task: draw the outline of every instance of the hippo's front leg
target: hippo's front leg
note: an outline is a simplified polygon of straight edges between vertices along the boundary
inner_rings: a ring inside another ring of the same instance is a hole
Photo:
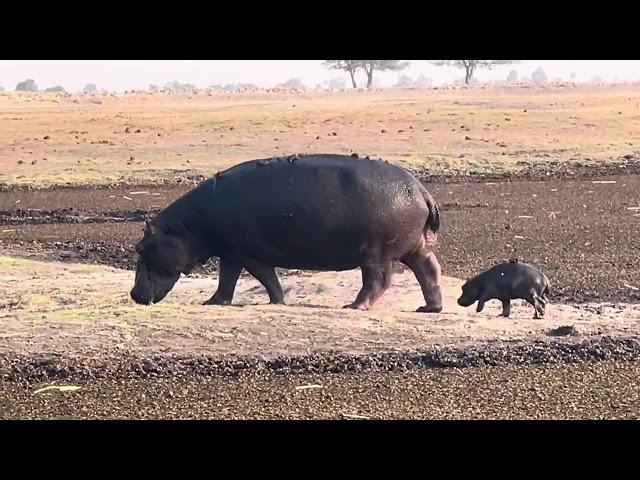
[[[284,293],[276,273],[275,268],[264,264],[254,259],[242,257],[242,261],[244,268],[262,284],[266,289],[270,299],[270,304],[285,304],[284,297]]]
[[[510,300],[503,300],[502,302],[503,310],[501,316],[508,318],[510,315]]]
[[[210,299],[203,303],[203,305],[231,305],[236,285],[239,277],[242,271],[243,265],[237,261],[227,258],[220,258],[219,267],[219,282],[217,291],[215,293]]]
[[[483,310],[485,302],[489,300],[491,298],[490,297],[484,290],[480,295],[478,299],[478,305],[477,303],[476,313],[481,313]]]

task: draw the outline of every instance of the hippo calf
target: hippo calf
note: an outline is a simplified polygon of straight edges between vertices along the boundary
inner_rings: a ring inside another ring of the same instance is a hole
[[[515,299],[523,299],[532,305],[535,311],[534,319],[540,318],[544,315],[549,289],[549,281],[545,274],[530,265],[519,262],[516,258],[497,265],[469,280],[462,287],[462,294],[457,301],[460,306],[467,307],[478,301],[477,310],[478,314],[483,310],[485,302],[494,299],[502,301],[503,310],[501,316],[510,317],[510,300]]]
[[[369,309],[391,284],[392,262],[401,261],[413,271],[422,289],[426,305],[419,308],[419,312],[440,312],[442,308],[440,281],[441,269],[434,253],[440,218],[436,202],[422,184],[406,170],[383,161],[344,155],[317,154],[248,161],[218,173],[175,201],[146,224],[143,238],[136,246],[138,257],[135,281],[131,296],[139,305],[159,302],[169,293],[181,275],[190,273],[196,265],[204,263],[211,257],[220,257],[218,290],[205,304],[227,305],[231,303],[241,270],[245,269],[266,288],[271,303],[284,304],[284,294],[275,271],[275,267],[321,271],[340,271],[361,268],[362,287],[355,300],[344,308]]]

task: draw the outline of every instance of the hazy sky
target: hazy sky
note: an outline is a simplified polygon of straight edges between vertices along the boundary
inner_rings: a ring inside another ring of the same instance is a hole
[[[339,76],[349,77],[346,73],[327,70],[322,65],[322,61],[306,60],[295,61],[291,60],[163,60],[109,60],[48,60],[38,61],[32,60],[16,61],[0,60],[0,86],[13,91],[17,83],[27,78],[34,78],[40,89],[60,85],[69,91],[80,90],[87,83],[95,83],[99,89],[116,90],[146,89],[151,84],[161,85],[174,80],[184,83],[192,83],[199,87],[206,87],[213,84],[242,83],[253,83],[263,86],[270,86],[298,77],[306,86],[314,87],[323,81]],[[576,81],[587,81],[596,75],[606,80],[640,80],[640,60],[577,60],[526,60],[512,66],[502,66],[492,71],[482,70],[475,75],[480,80],[506,79],[509,70],[514,69],[521,75],[530,75],[537,67],[542,67],[550,80],[558,77],[568,80],[571,73],[576,72]],[[421,73],[433,80],[435,84],[447,83],[462,77],[462,71],[451,67],[439,67],[422,60],[411,60],[409,68],[401,73],[414,78]],[[398,71],[380,74],[382,85],[389,86],[395,84],[399,75]]]

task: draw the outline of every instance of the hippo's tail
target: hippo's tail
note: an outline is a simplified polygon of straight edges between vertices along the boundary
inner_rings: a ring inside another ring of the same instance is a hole
[[[439,210],[437,204],[429,192],[425,189],[423,189],[422,193],[429,210],[429,212],[424,228],[425,232],[429,230],[434,233],[438,233],[440,226],[440,219]]]

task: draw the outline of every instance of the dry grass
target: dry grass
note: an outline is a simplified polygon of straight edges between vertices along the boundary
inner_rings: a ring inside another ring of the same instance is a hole
[[[184,95],[140,94],[115,97],[110,95],[97,97],[6,93],[0,94],[0,183],[41,186],[56,184],[101,184],[127,180],[155,180],[183,173],[211,173],[248,159],[302,152],[333,152],[370,154],[428,169],[466,171],[515,170],[527,162],[571,161],[605,162],[640,149],[640,86],[607,87],[505,88],[418,91],[392,90],[371,92],[214,94]]]

